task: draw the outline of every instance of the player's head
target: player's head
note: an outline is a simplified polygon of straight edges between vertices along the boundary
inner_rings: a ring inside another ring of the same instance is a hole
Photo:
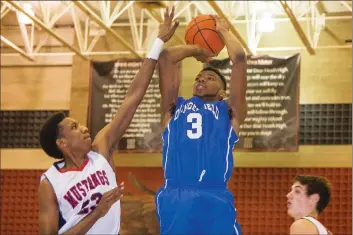
[[[290,191],[287,195],[287,200],[288,214],[292,217],[298,219],[304,216],[307,216],[315,212],[319,214],[325,209],[328,204],[330,200],[331,192],[331,187],[326,178],[316,176],[304,175],[297,175],[293,180],[293,184]]]
[[[218,100],[222,100],[226,95],[226,81],[224,76],[217,70],[211,67],[207,67],[202,70],[198,74],[195,79],[194,88],[194,95],[203,98],[214,101]]]
[[[64,155],[81,154],[85,154],[89,152],[91,148],[91,138],[87,128],[81,125],[75,120],[71,118],[65,116],[65,113],[59,112],[50,117],[43,125],[40,131],[40,143],[43,150],[50,156],[57,159],[63,159]]]

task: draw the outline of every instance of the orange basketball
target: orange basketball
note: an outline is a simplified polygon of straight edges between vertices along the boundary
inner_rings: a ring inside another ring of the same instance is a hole
[[[191,20],[187,26],[185,32],[185,38],[186,44],[194,44],[198,45],[203,48],[207,49],[211,52],[217,54],[223,49],[225,45],[222,39],[216,30],[216,22],[214,18],[210,15],[199,15]]]

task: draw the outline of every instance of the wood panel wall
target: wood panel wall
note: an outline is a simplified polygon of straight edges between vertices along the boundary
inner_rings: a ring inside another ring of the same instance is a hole
[[[61,67],[52,66],[50,67],[1,67],[1,110],[48,110],[69,109],[71,88],[72,72],[72,66],[59,66]]]

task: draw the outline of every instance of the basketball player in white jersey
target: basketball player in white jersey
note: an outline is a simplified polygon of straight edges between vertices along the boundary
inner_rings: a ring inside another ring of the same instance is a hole
[[[323,226],[318,220],[318,216],[327,206],[330,200],[331,192],[331,187],[327,180],[322,177],[303,175],[299,175],[294,178],[293,183],[291,190],[287,195],[287,202],[288,214],[296,220],[292,224],[290,228],[290,234],[292,235],[297,234],[314,235],[322,235],[333,234]]]
[[[122,103],[112,122],[105,126],[96,136],[93,143],[87,128],[71,118],[67,117],[62,113],[55,114],[44,124],[40,132],[40,143],[43,150],[50,156],[59,160],[42,175],[39,187],[39,234],[118,234],[120,229],[120,199],[123,193],[124,184],[117,185],[116,181],[115,168],[112,155],[113,149],[128,127],[138,106],[141,102],[149,84],[163,45],[171,38],[178,25],[177,21],[173,26],[174,7],[170,14],[167,7],[164,19],[164,23],[160,25],[158,36],[135,78],[132,82]]]

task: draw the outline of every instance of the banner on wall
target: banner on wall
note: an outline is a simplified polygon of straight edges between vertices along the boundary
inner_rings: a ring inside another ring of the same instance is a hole
[[[142,65],[143,60],[121,60],[105,62],[91,62],[90,102],[88,116],[88,124],[93,138],[105,125],[111,122],[123,101],[130,85]],[[122,152],[160,152],[162,147],[160,121],[161,113],[158,68],[156,68],[151,81],[142,102],[139,106],[130,125],[116,147],[116,149]]]
[[[247,118],[242,125],[239,133],[240,139],[235,148],[240,150],[251,151],[298,151],[299,115],[299,91],[300,69],[300,55],[296,54],[290,57],[283,58],[267,56],[252,56],[248,57],[247,66],[247,88],[246,97],[248,108]],[[215,60],[210,62],[209,65],[217,69],[226,77],[228,84],[230,79],[232,64],[228,58],[224,60]],[[229,84],[227,91],[229,95]]]
[[[239,133],[240,139],[235,148],[241,151],[298,151],[299,117],[299,89],[300,67],[300,54],[284,58],[266,56],[252,56],[248,58],[247,77],[247,89],[246,98],[248,106],[248,113]],[[92,62],[90,90],[90,100],[88,116],[88,125],[93,137],[106,125],[111,122],[124,99],[130,84],[142,65],[143,60],[119,60],[106,62]],[[138,108],[130,125],[115,148],[122,152],[160,152],[162,148],[160,121],[161,115],[158,68],[156,68],[150,84],[142,102]],[[232,65],[229,59],[212,61],[209,65],[219,70],[226,78],[229,83]],[[227,92],[229,94],[229,84]]]

